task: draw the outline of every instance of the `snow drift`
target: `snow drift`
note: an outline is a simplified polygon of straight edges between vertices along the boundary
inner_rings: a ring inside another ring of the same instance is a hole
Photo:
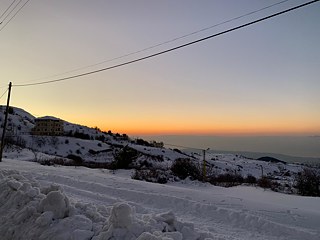
[[[146,240],[185,240],[280,240],[319,240],[320,232],[320,198],[289,195],[273,192],[259,188],[244,186],[229,188],[223,188],[199,182],[187,180],[164,185],[134,180],[130,178],[132,171],[126,170],[111,171],[103,169],[90,169],[82,167],[50,166],[43,166],[33,162],[5,159],[0,164],[0,233],[1,239],[8,240],[26,239],[89,240],[129,240],[133,239]]]
[[[40,187],[36,181],[31,181],[23,176],[17,171],[12,170],[0,172],[0,216],[0,233],[3,239],[18,239],[73,240],[105,240],[112,239],[131,240],[135,239],[144,240],[154,239],[191,240],[200,239],[200,234],[194,231],[194,224],[178,222],[173,212],[167,212],[160,214],[144,214],[141,219],[135,218],[135,208],[124,202],[119,202],[110,207],[101,206],[101,210],[109,215],[108,217],[102,216],[95,206],[86,206],[80,203],[74,202],[70,202],[68,198],[61,187],[57,185],[52,185],[48,187]],[[201,239],[205,239],[203,233]]]

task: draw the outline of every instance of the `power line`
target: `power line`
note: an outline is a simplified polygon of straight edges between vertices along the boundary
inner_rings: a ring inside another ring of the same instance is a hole
[[[188,149],[201,150],[205,150],[202,148],[200,148],[188,146],[176,145],[171,143],[167,143],[160,140],[157,141],[160,141],[162,143],[164,144],[162,145],[176,147],[181,148]],[[139,137],[135,136],[132,138],[139,139]]]
[[[203,149],[195,147],[185,146],[178,145],[166,143],[164,142],[163,144],[166,146],[170,146],[182,148],[187,149],[202,150],[203,150]]]
[[[1,22],[2,24],[10,15],[17,7],[21,2],[23,0],[19,0],[19,1],[11,10],[4,18]]]
[[[0,99],[2,99],[3,96],[7,93],[8,89],[6,89],[6,91],[1,95]]]
[[[2,85],[1,87],[0,85],[0,89],[7,87],[9,86],[7,85]]]
[[[0,19],[1,20],[1,18],[5,15],[8,10],[9,10],[16,0],[14,0],[6,10],[1,14]],[[1,21],[1,23],[0,24],[3,22]]]
[[[27,0],[18,10],[17,12],[16,10],[16,12],[5,24],[0,30],[0,33],[9,23],[21,10],[30,0]],[[18,4],[16,6],[22,1],[20,0]]]
[[[171,43],[176,41],[199,33],[217,27],[234,21],[262,11],[289,1],[291,0],[284,0],[279,2],[259,9],[242,15],[210,26],[178,37],[151,46],[140,50],[129,53],[113,58],[105,60],[104,61],[89,65],[77,68],[64,72],[46,77],[32,80],[33,81],[42,80],[60,76],[63,75],[81,70],[100,65],[104,63],[110,62],[124,58],[130,56],[156,48],[162,46],[166,44]]]
[[[314,0],[309,2],[287,9],[267,16],[259,19],[227,30],[208,36],[188,43],[184,44],[159,52],[143,57],[133,60],[129,61],[119,64],[104,68],[71,76],[57,79],[54,80],[31,83],[13,85],[13,86],[18,87],[22,87],[40,85],[58,82],[65,81],[71,79],[85,76],[112,69],[120,67],[141,61],[161,55],[170,52],[201,42],[221,35],[252,25],[266,20],[283,14],[292,11],[306,6],[319,1],[320,0]]]

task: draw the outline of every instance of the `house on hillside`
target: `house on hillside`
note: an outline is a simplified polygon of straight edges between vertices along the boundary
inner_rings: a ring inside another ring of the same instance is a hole
[[[34,135],[43,135],[56,136],[63,135],[64,132],[63,121],[60,119],[53,117],[45,116],[47,117],[36,118],[35,121],[35,127],[33,128],[31,133]]]

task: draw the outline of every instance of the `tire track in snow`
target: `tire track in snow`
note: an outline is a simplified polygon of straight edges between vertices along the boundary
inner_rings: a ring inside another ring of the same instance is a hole
[[[89,202],[99,204],[112,204],[116,202],[123,201],[127,202],[136,207],[137,214],[141,214],[153,212],[157,209],[161,212],[165,211],[172,210],[181,218],[185,221],[199,222],[199,224],[195,224],[197,228],[206,231],[214,232],[218,235],[230,238],[230,234],[237,239],[252,239],[253,234],[255,239],[287,239],[286,236],[291,236],[290,239],[320,239],[313,233],[308,232],[304,229],[298,229],[274,222],[266,219],[258,213],[234,209],[229,205],[229,209],[225,204],[222,206],[196,201],[191,198],[180,197],[169,195],[165,193],[157,191],[150,192],[149,188],[142,189],[141,185],[145,184],[148,185],[151,183],[143,183],[135,184],[134,180],[126,179],[124,184],[119,177],[111,175],[100,180],[108,182],[103,184],[100,182],[89,182],[84,179],[90,177],[81,175],[77,178],[58,175],[51,175],[47,174],[43,178],[39,173],[35,178],[44,184],[58,184],[63,187],[67,195],[76,199],[84,199]],[[169,188],[176,188],[173,186],[165,186]],[[157,190],[162,189],[156,185],[152,186],[157,186]],[[291,238],[293,234],[296,238]]]

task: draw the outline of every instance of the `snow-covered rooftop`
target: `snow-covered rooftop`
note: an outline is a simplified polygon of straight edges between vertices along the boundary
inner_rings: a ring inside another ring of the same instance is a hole
[[[40,117],[35,119],[36,121],[39,120],[50,120],[57,121],[61,121],[61,119],[51,116],[42,116],[44,117]]]

